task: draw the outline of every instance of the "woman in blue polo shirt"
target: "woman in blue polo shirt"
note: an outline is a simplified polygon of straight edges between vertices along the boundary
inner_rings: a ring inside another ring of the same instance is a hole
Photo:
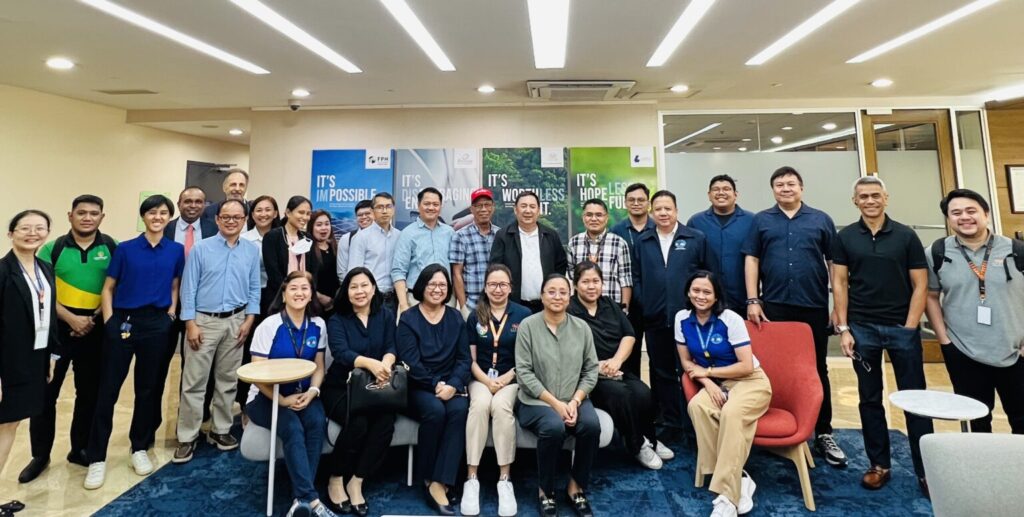
[[[749,335],[744,321],[738,314],[725,308],[726,298],[719,279],[711,272],[702,270],[695,273],[686,284],[686,308],[678,312],[675,318],[674,331],[678,352],[685,374],[703,388],[689,402],[688,411],[696,433],[698,444],[697,468],[701,474],[713,474],[709,489],[720,495],[713,501],[714,515],[733,516],[749,512],[753,505],[752,496],[756,485],[743,469],[752,444],[758,419],[766,412],[771,399],[771,385],[751,351]]]
[[[280,385],[277,402],[283,410],[279,411],[277,433],[283,444],[284,459],[291,479],[294,501],[289,516],[299,509],[320,517],[335,515],[319,500],[314,480],[321,453],[325,429],[325,412],[319,399],[321,383],[324,377],[324,357],[327,344],[327,328],[322,318],[315,316],[319,311],[311,273],[302,271],[293,271],[286,276],[278,294],[270,308],[270,315],[256,328],[251,348],[252,362],[284,358],[309,360],[315,362],[316,368],[311,377],[294,382]],[[268,429],[271,425],[273,386],[266,384],[254,384],[250,387],[246,411],[252,423]]]

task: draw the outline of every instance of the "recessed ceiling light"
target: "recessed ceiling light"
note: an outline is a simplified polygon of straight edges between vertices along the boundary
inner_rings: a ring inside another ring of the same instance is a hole
[[[665,63],[715,2],[715,0],[692,0],[683,11],[657,48],[647,63],[646,67],[660,67]]]
[[[568,35],[569,12],[570,0],[528,0],[527,4],[535,64],[536,69],[551,69],[564,68],[566,59],[566,50]]]
[[[722,147],[716,146],[712,148],[714,149],[712,150],[720,150],[721,148]]]
[[[495,92],[495,88],[493,86],[489,85],[483,85],[479,87],[478,86],[477,91],[480,93],[488,94],[493,93]]]
[[[1000,0],[977,0],[900,36],[886,42],[859,55],[846,62],[851,64],[864,62],[928,34],[995,3]]]
[[[262,3],[258,0],[230,0],[237,6],[271,27],[324,59],[339,68],[349,73],[358,73],[363,72],[358,67],[348,60],[307,32]]]
[[[81,2],[127,22],[160,35],[219,60],[255,74],[269,74],[269,71],[252,63],[167,26],[161,23],[106,0],[80,0]]]
[[[781,130],[786,131],[788,131],[794,129],[790,126],[785,126],[781,128]]]
[[[747,151],[747,147],[740,147],[739,146],[738,151],[743,152]]]
[[[844,146],[836,146],[835,148],[839,150],[844,150],[847,148]]]
[[[241,129],[237,128],[233,128],[229,130],[229,134],[233,136],[239,136],[243,134],[245,132]]]
[[[837,124],[829,122],[827,123],[826,123],[821,126],[824,130],[829,131],[835,130],[837,128]]]
[[[894,83],[891,79],[885,78],[880,78],[871,82],[870,85],[877,88],[885,88],[890,86]]]
[[[380,0],[383,5],[416,43],[428,56],[438,69],[442,71],[455,71],[455,67],[429,32],[409,6],[405,0]]]
[[[745,142],[749,142],[753,140],[750,138],[743,138],[742,141]]]
[[[49,68],[59,70],[67,70],[71,69],[75,67],[75,63],[69,59],[62,57],[52,57],[46,60],[46,64]]]
[[[746,62],[746,65],[761,65],[801,40],[860,1],[861,0],[835,0],[819,11]]]
[[[696,131],[674,141],[670,143],[665,146],[667,148],[675,145],[685,141],[698,135],[715,128],[721,125],[721,122],[715,122],[704,127]]]
[[[310,93],[307,89],[301,88],[296,88],[291,91],[291,95],[294,97],[301,98],[309,97]]]
[[[780,136],[774,136],[772,137],[771,137],[770,141],[775,144],[780,144],[785,140]]]
[[[685,92],[689,90],[688,86],[684,84],[678,84],[671,87],[670,90],[671,91],[675,93],[681,93]]]

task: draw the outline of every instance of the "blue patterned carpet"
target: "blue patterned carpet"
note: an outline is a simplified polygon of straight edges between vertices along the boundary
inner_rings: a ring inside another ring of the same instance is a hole
[[[750,517],[812,515],[823,517],[863,515],[909,516],[932,515],[931,505],[920,493],[913,473],[906,436],[893,431],[893,480],[880,491],[862,490],[858,480],[867,466],[859,430],[837,430],[836,439],[852,459],[846,470],[832,469],[819,460],[811,473],[817,512],[810,513],[804,508],[796,472],[789,461],[755,449],[746,468],[758,485]],[[167,465],[96,513],[100,516],[183,516],[210,515],[223,516],[262,515],[265,511],[267,464],[245,461],[238,452],[220,453],[205,443],[197,450],[195,459],[187,465]],[[709,491],[693,488],[695,452],[672,446],[678,456],[659,471],[645,470],[614,444],[597,456],[590,494],[596,515],[632,516],[709,515],[713,499]],[[364,489],[372,515],[389,514],[430,515],[419,488],[405,486],[405,448],[393,448],[378,480],[368,480]],[[536,516],[536,475],[534,451],[522,451],[513,469],[513,480],[519,502],[519,516]],[[481,515],[497,515],[496,475],[493,450],[484,455],[480,474],[482,483]],[[288,478],[280,461],[276,486],[275,515],[284,515],[290,504]],[[559,500],[560,515],[574,515],[562,496]],[[570,459],[566,452],[562,461],[567,465]]]

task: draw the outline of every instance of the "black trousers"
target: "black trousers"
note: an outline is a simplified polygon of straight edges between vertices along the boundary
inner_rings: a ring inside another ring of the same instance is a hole
[[[599,379],[590,396],[594,406],[608,412],[624,442],[627,450],[632,455],[638,454],[646,438],[653,445],[657,442],[655,429],[651,390],[640,378],[629,372],[624,372],[622,380]]]
[[[331,475],[346,478],[354,476],[365,479],[373,475],[383,463],[394,433],[396,414],[388,412],[347,415],[347,389],[345,384],[326,380],[322,386],[322,398],[327,417],[341,425],[342,429],[333,446],[333,450],[328,459],[328,469]]]
[[[70,432],[70,450],[74,452],[84,451],[88,445],[89,434],[95,411],[99,384],[104,332],[103,325],[97,323],[89,334],[79,337],[71,336],[69,327],[64,321],[58,321],[58,332],[65,345],[65,354],[56,362],[53,377],[46,389],[46,399],[42,414],[30,419],[30,432],[31,450],[33,458],[49,458],[54,444],[56,420],[56,403],[68,371],[73,365],[75,392],[75,401]]]
[[[538,299],[539,300],[524,300],[520,301],[520,304],[526,307],[530,310],[532,314],[536,314],[543,311],[543,306],[542,301]]]
[[[815,427],[815,434],[831,434],[833,430],[831,423],[832,417],[832,411],[831,392],[827,364],[827,350],[829,335],[829,311],[827,307],[821,308],[803,307],[769,302],[765,302],[763,308],[766,317],[771,321],[779,321],[802,322],[810,326],[813,338],[817,372],[823,389],[823,399]]]
[[[594,456],[598,452],[601,431],[599,419],[590,400],[585,400],[579,408],[576,425],[572,427],[567,427],[556,411],[546,404],[540,405],[516,403],[516,415],[521,426],[537,435],[538,482],[545,495],[555,497],[555,480],[559,458],[566,437],[575,436],[575,455],[571,471],[572,479],[583,489],[588,488]]]
[[[684,408],[684,400],[681,384],[681,375],[682,371],[672,328],[649,328],[644,332],[647,345],[651,383],[651,390],[654,406],[661,416],[661,422],[665,427],[679,429],[691,428],[688,415]]]
[[[161,362],[166,353],[167,336],[171,329],[171,319],[164,309],[144,309],[132,311],[116,311],[104,326],[105,336],[101,372],[96,409],[90,434],[86,457],[90,463],[105,461],[112,428],[113,413],[122,385],[135,358],[134,385],[135,394],[133,415],[129,435],[132,452],[147,449],[155,433],[158,420],[156,412],[158,387],[165,383],[166,377],[161,375]],[[127,320],[132,326],[128,338],[122,337],[121,326]]]
[[[941,346],[943,355],[955,393],[975,399],[985,404],[991,411],[994,407],[995,396],[997,392],[1008,419],[1013,434],[1024,434],[1024,361],[1019,357],[1014,365],[1007,367],[990,366],[976,361],[967,356],[953,345]],[[991,432],[992,417],[990,413],[984,417],[971,421],[971,430],[975,432]]]
[[[622,365],[622,371],[630,373],[637,377],[641,377],[641,370],[642,348],[644,333],[644,325],[642,313],[638,301],[632,301],[628,317],[636,337],[636,341],[630,355]]]
[[[409,387],[409,414],[420,423],[416,451],[416,478],[425,482],[437,482],[454,487],[465,450],[466,437],[465,432],[469,406],[467,397],[457,395],[446,401],[442,401],[431,391]]]

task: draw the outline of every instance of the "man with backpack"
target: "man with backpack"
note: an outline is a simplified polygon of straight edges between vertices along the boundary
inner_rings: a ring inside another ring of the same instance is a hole
[[[1024,332],[1024,243],[991,232],[988,227],[990,211],[988,202],[978,193],[967,189],[958,189],[950,192],[939,204],[954,235],[935,241],[926,253],[930,268],[926,313],[935,331],[955,393],[982,401],[991,411],[997,392],[1014,434],[1024,434],[1024,361],[1021,357]],[[991,432],[991,414],[971,422],[971,429],[976,432]]]

